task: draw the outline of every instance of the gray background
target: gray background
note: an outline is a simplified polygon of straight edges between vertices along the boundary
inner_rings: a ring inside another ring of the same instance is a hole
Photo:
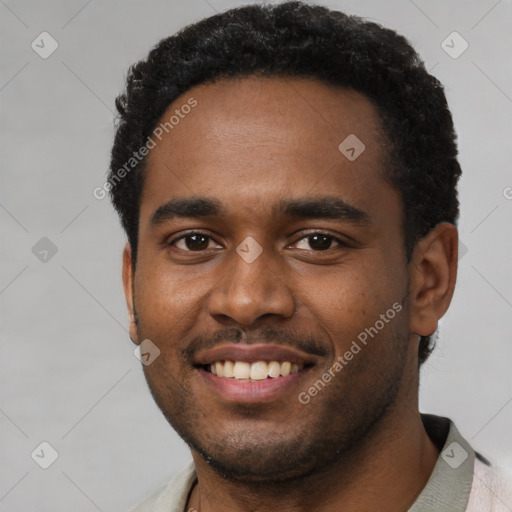
[[[113,136],[114,98],[122,88],[128,65],[143,57],[157,41],[191,22],[245,2],[213,0],[171,1],[58,0],[45,2],[0,0],[1,40],[0,100],[1,104],[1,173],[0,210],[2,249],[0,272],[1,330],[0,416],[1,444],[0,511],[124,511],[170,477],[189,460],[189,451],[168,425],[151,398],[127,333],[127,317],[120,276],[124,235],[108,199],[96,200],[91,191],[104,183]],[[510,62],[512,7],[511,0],[451,1],[376,1],[329,1],[325,5],[368,17],[404,34],[420,52],[429,68],[445,85],[459,137],[460,159],[464,173],[460,187],[462,208],[459,234],[468,252],[461,257],[457,288],[451,309],[442,322],[438,349],[422,370],[421,409],[451,417],[475,448],[505,465],[512,466],[512,386],[510,369],[512,352],[512,202],[511,143],[512,81]],[[30,46],[42,31],[48,31],[60,46],[48,59],[42,59]],[[455,30],[469,43],[469,48],[455,60],[444,51],[440,43]],[[30,456],[43,440],[51,444],[60,456],[45,471]],[[39,253],[46,236],[57,247],[56,255]]]

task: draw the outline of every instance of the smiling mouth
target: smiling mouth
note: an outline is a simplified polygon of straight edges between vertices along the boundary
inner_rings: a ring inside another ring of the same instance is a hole
[[[211,364],[201,365],[204,370],[220,378],[248,381],[260,381],[270,379],[275,379],[297,373],[309,365],[274,360],[270,361],[257,361],[253,362],[224,360],[226,361],[217,361]]]

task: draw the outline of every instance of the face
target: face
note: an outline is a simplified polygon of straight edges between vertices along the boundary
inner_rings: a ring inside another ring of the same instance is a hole
[[[375,109],[367,99],[354,91],[336,89],[313,80],[251,77],[195,87],[176,100],[161,119],[165,122],[193,97],[198,104],[180,119],[149,154],[140,208],[138,256],[135,275],[125,279],[129,307],[137,310],[138,323],[131,333],[135,343],[148,339],[158,347],[161,355],[143,369],[153,396],[166,418],[197,454],[201,454],[219,473],[241,481],[287,478],[307,474],[329,464],[358,442],[392,406],[405,386],[404,376],[417,346],[411,342],[408,296],[408,274],[404,251],[400,196],[383,178],[386,141]],[[351,144],[342,151],[337,147],[353,133],[365,146]],[[129,266],[129,249],[125,255],[125,275]]]

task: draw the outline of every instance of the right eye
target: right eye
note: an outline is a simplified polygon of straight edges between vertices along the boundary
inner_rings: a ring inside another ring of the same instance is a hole
[[[213,248],[208,246],[211,244],[209,243],[214,241],[211,237],[203,233],[199,232],[191,232],[180,236],[168,242],[167,246],[173,246],[183,251],[188,252],[199,252]]]

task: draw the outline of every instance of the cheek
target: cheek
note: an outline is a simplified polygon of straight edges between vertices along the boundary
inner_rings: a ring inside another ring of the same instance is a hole
[[[364,339],[364,334],[369,328],[371,333],[375,335],[375,323],[380,336],[390,335],[391,328],[398,325],[396,317],[403,308],[401,302],[404,293],[403,280],[396,272],[385,272],[373,262],[367,262],[361,257],[350,264],[326,271],[304,274],[295,292],[304,315],[311,317],[312,321],[322,333],[332,341],[334,352],[344,352],[359,335]]]
[[[196,327],[204,305],[204,299],[212,285],[207,275],[195,276],[190,267],[184,271],[177,268],[170,269],[165,263],[160,264],[156,263],[142,267],[137,272],[135,283],[135,302],[139,320],[139,337],[148,338],[160,345],[162,352],[170,352],[167,358],[172,356],[169,345],[190,336]],[[172,345],[175,352],[176,346]]]

